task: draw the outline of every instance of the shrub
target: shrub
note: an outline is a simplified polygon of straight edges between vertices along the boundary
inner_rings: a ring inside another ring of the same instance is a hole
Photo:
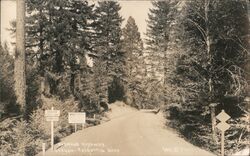
[[[14,81],[13,77],[14,65],[14,60],[13,58],[9,53],[6,47],[4,50],[1,46],[0,48],[0,113],[4,115],[2,116],[4,117],[8,117],[14,115],[19,114],[18,107],[16,104],[15,96],[14,91],[14,85],[13,87]],[[1,117],[2,115],[0,115],[0,119]]]
[[[1,122],[0,131],[1,129],[0,138],[0,147],[1,155],[5,156],[12,155],[26,155],[30,156],[35,155],[42,143],[42,141],[40,138],[40,132],[36,129],[31,126],[28,122],[14,118],[9,118]]]

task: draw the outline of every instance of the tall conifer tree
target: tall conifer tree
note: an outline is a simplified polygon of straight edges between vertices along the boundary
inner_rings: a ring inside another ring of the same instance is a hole
[[[57,89],[59,84],[59,75],[65,75],[67,72],[70,88],[70,92],[74,93],[76,74],[81,74],[81,64],[87,62],[83,60],[86,53],[92,49],[92,41],[91,24],[93,21],[93,6],[89,5],[87,1],[74,1],[60,0],[51,1],[47,0],[43,1],[38,1],[28,0],[27,4],[28,8],[28,15],[26,29],[27,27],[27,50],[30,58],[35,58],[39,68],[42,77],[46,73],[48,73],[54,77],[50,82],[52,94],[57,93]]]
[[[138,107],[140,107],[142,100],[143,94],[143,80],[145,77],[146,72],[145,69],[146,69],[144,60],[143,49],[143,43],[141,38],[140,33],[133,17],[130,16],[127,21],[127,23],[123,29],[123,52],[125,53],[126,59],[125,63],[126,69],[126,73],[124,78],[127,85],[126,86],[126,90],[127,94],[126,99],[127,102],[132,100],[133,102],[132,104],[137,104]],[[133,100],[132,99],[128,98],[133,98]]]
[[[147,49],[148,55],[148,59],[149,59],[151,63],[151,67],[150,67],[154,76],[156,76],[156,79],[163,81],[164,73],[165,58],[169,37],[169,28],[171,20],[170,18],[171,4],[170,0],[166,0],[168,1],[153,1],[152,3],[153,7],[148,15],[149,20],[147,21],[148,23],[148,27],[146,35],[147,35],[146,44],[148,45]]]
[[[122,36],[121,25],[123,20],[119,13],[121,8],[117,1],[102,1],[97,3],[98,4],[95,10],[95,17],[96,15],[95,23],[95,29],[96,37],[95,48],[96,52],[99,57],[99,65],[104,67],[102,74],[102,78],[100,84],[96,87],[99,89],[98,94],[102,97],[107,100],[108,98],[108,90],[116,95],[111,96],[122,100],[123,93],[122,89],[118,89],[121,85],[121,78],[124,74],[124,68],[123,70],[124,62],[124,55],[121,50],[121,34]],[[112,88],[112,83],[116,83]]]

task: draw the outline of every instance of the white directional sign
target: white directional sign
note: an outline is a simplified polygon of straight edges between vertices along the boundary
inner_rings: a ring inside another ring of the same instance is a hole
[[[45,113],[46,121],[59,121],[60,111],[61,110],[45,110]]]
[[[45,110],[45,114],[46,118],[48,116],[55,116],[59,117],[60,115],[60,110]]]
[[[55,116],[46,116],[46,121],[59,121],[59,117]]]
[[[84,124],[86,121],[86,114],[83,112],[69,112],[68,115],[68,119],[69,123],[78,124]]]
[[[228,130],[230,127],[230,125],[226,123],[222,122],[218,124],[216,125],[218,126],[216,126],[219,130],[224,131]]]

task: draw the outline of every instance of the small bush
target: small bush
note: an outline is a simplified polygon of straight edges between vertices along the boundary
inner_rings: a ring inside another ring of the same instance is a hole
[[[31,156],[35,155],[42,143],[42,141],[40,138],[40,132],[36,129],[31,126],[28,122],[21,120],[19,120],[14,118],[12,119],[9,118],[1,122],[0,131],[1,129],[0,138],[0,149],[1,153],[3,156],[14,155],[26,155]]]
[[[168,125],[174,128],[187,140],[193,144],[200,147],[218,154],[220,153],[220,131],[216,129],[216,133],[218,144],[215,143],[212,138],[211,122],[210,122],[208,117],[201,116],[199,111],[184,111],[179,108],[174,104],[169,108],[170,114],[168,117],[169,121]],[[228,122],[232,127],[225,132],[225,152],[228,156],[235,152],[245,148],[246,146],[245,142],[250,139],[249,136],[250,133],[245,126],[249,125],[249,120],[245,117],[238,118],[231,118]],[[246,125],[244,126],[241,125]]]

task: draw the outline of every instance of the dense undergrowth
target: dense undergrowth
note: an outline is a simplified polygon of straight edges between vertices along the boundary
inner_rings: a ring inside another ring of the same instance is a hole
[[[177,130],[181,136],[189,142],[195,145],[204,149],[212,152],[219,155],[221,151],[221,132],[216,127],[216,140],[213,140],[212,131],[211,119],[210,114],[204,116],[198,113],[200,112],[181,111],[178,107],[169,107],[171,109],[166,117],[167,119],[167,125]],[[249,118],[246,113],[245,115],[231,118],[227,122],[231,126],[225,133],[225,155],[231,155],[236,152],[248,147],[250,137],[250,133],[248,129],[250,123]]]

